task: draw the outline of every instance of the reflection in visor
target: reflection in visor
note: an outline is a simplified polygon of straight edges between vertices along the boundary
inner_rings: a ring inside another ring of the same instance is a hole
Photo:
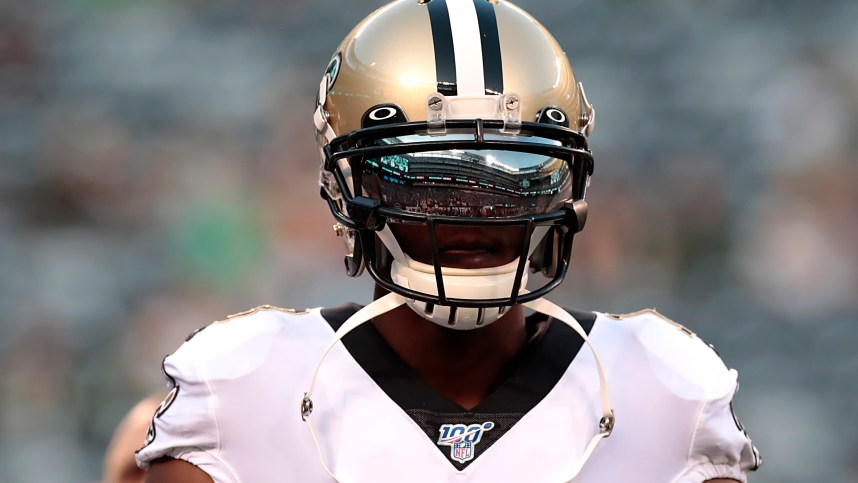
[[[484,217],[509,217],[544,213],[556,210],[572,196],[572,177],[567,160],[532,153],[491,150],[453,150],[429,151],[369,158],[362,162],[361,186],[367,195],[380,200],[383,206],[416,213],[446,216]],[[407,143],[422,136],[383,139],[379,144],[392,144]],[[557,143],[548,139],[532,138],[544,143]]]

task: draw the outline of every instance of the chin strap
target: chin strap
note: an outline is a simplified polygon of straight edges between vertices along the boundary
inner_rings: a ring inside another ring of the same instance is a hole
[[[590,441],[576,464],[562,481],[567,482],[575,478],[589,459],[600,441],[610,435],[614,427],[615,417],[610,405],[607,383],[603,367],[597,354],[585,331],[573,316],[555,304],[544,299],[538,299],[522,304],[526,307],[554,318],[566,324],[579,334],[589,347],[593,354],[599,378],[602,416],[599,422],[599,431]],[[347,334],[359,326],[375,317],[390,311],[406,303],[406,299],[399,294],[390,293],[366,306],[351,316],[335,333],[332,340],[327,345],[313,373],[308,389],[304,394],[300,408],[302,420],[307,423],[323,469],[336,481],[340,481],[327,466],[317,435],[310,419],[313,408],[312,395],[320,367],[333,346]]]
[[[375,317],[390,311],[404,304],[407,300],[397,293],[389,293],[364,307],[347,319],[343,325],[337,330],[325,349],[313,373],[308,390],[304,394],[300,407],[302,420],[308,424],[322,467],[336,481],[340,481],[330,470],[325,462],[321,448],[314,428],[309,418],[313,410],[313,403],[311,398],[320,368],[324,360],[334,345],[338,342],[347,334],[359,326]]]
[[[598,374],[600,387],[602,416],[599,422],[599,431],[590,441],[576,464],[562,481],[567,482],[573,480],[580,472],[593,453],[599,442],[610,435],[615,425],[615,414],[610,405],[609,393],[606,378],[603,367],[594,347],[578,321],[569,313],[555,304],[542,298],[522,304],[526,307],[554,318],[566,324],[582,337],[592,351]]]

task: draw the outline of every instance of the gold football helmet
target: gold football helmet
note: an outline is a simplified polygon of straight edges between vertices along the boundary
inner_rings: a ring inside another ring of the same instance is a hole
[[[592,131],[595,114],[563,51],[542,25],[511,2],[497,0],[398,0],[369,15],[346,37],[330,61],[321,81],[314,118],[321,159],[321,193],[337,221],[336,231],[346,242],[346,271],[356,277],[366,268],[381,287],[405,296],[415,311],[438,324],[457,329],[472,329],[495,321],[510,306],[540,298],[560,284],[568,268],[574,234],[583,228],[587,211],[585,193],[594,163],[585,138]],[[467,235],[479,229],[480,238]]]

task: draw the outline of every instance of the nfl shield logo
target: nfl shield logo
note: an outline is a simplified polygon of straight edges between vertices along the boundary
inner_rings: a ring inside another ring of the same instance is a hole
[[[463,463],[473,458],[472,449],[473,451],[473,443],[466,441],[462,441],[453,444],[452,452],[451,457],[458,462]]]
[[[438,445],[450,447],[450,458],[455,461],[462,463],[472,460],[475,456],[475,445],[479,443],[484,433],[494,428],[494,422],[489,421],[481,424],[443,424],[439,429],[440,434],[437,443]]]

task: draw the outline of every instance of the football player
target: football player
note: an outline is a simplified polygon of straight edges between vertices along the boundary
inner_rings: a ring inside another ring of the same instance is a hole
[[[201,330],[165,361],[164,370],[172,390],[155,415],[145,445],[136,456],[151,482],[381,482],[723,482],[743,482],[760,459],[730,407],[738,377],[695,334],[649,309],[625,316],[562,309],[544,298],[568,272],[573,236],[583,228],[587,217],[586,191],[595,164],[587,143],[596,115],[561,48],[543,26],[511,2],[496,0],[397,0],[367,17],[343,40],[321,79],[314,119],[321,160],[321,195],[330,208],[346,250],[346,272],[352,277],[368,271],[378,286],[373,303],[299,311],[262,306]]]

